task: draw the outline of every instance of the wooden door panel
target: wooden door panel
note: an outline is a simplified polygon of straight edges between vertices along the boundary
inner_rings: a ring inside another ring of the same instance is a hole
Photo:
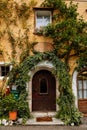
[[[87,99],[79,99],[78,101],[78,105],[79,109],[83,114],[87,114]]]
[[[34,76],[32,82],[32,110],[35,111],[55,111],[56,109],[56,85],[54,76],[51,74],[52,73],[46,70],[40,70],[42,71],[38,71]],[[40,93],[40,83],[41,79],[46,79],[47,85],[47,93]]]

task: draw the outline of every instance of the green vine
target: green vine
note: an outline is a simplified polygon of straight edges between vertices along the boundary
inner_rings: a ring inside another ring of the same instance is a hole
[[[69,66],[69,61],[71,57],[78,57],[78,68],[80,69],[86,66],[87,66],[87,30],[87,23],[85,22],[84,22],[83,18],[78,18],[77,7],[77,5],[75,5],[71,2],[69,6],[62,0],[45,0],[42,4],[41,6],[45,7],[49,7],[53,8],[56,13],[55,15],[53,12],[53,23],[44,28],[44,30],[36,30],[38,34],[39,35],[43,35],[47,37],[49,37],[53,39],[53,44],[54,50],[53,52],[39,53],[35,51],[33,47],[37,43],[31,44],[29,41],[29,33],[30,29],[28,24],[27,23],[27,22],[30,17],[31,12],[32,14],[32,7],[37,3],[32,0],[29,4],[22,2],[20,5],[12,0],[0,0],[0,19],[1,19],[0,23],[1,27],[0,34],[0,40],[6,33],[8,36],[8,40],[11,44],[12,53],[12,57],[10,58],[16,59],[17,52],[16,51],[16,47],[18,47],[20,52],[20,64],[13,64],[13,68],[10,73],[9,75],[8,86],[9,84],[11,88],[13,86],[11,85],[16,85],[21,97],[21,94],[26,93],[26,82],[29,81],[30,77],[27,73],[40,62],[48,59],[54,66],[55,70],[54,74],[58,77],[59,81],[59,86],[60,96],[57,100],[57,102],[59,106],[59,110],[57,113],[57,117],[61,119],[67,124],[75,123],[77,126],[80,122],[80,118],[81,116],[79,112],[75,107],[74,102],[74,97],[72,92],[71,85],[70,77],[68,73],[67,66]],[[9,26],[10,25],[18,29],[17,35],[15,37],[14,29]],[[37,55],[30,56],[30,51],[32,51]],[[6,25],[3,29],[2,27],[3,23]],[[20,24],[21,28],[20,30],[19,25]],[[23,25],[21,25],[22,22]],[[61,61],[63,60],[64,62]]]
[[[70,5],[68,5],[62,0],[45,0],[42,4],[43,7],[49,7],[53,8],[56,13],[53,13],[53,23],[49,25],[43,30],[44,36],[46,36],[52,38],[53,40],[54,49],[56,54],[59,58],[64,60],[67,66],[68,65],[69,67],[69,61],[71,57],[78,57],[78,58],[83,55],[85,56],[85,53],[87,53],[87,23],[85,22],[84,21],[82,17],[81,18],[77,12],[77,3],[76,5],[71,2],[70,1]]]
[[[32,12],[32,7],[36,5],[38,3],[33,0],[31,0],[28,4],[24,2],[20,3],[22,4],[20,5],[16,3],[16,11],[18,15],[19,18],[23,19],[28,20],[29,17],[31,12]]]
[[[10,56],[8,51],[9,59],[13,61],[13,60],[17,59],[18,55],[19,55],[19,56],[18,60],[22,60],[21,61],[26,57],[27,57],[32,49],[31,44],[29,41],[29,38],[30,26],[27,21],[28,21],[30,17],[33,10],[32,8],[38,3],[34,0],[32,0],[28,2],[21,2],[20,4],[17,2],[13,0],[0,0],[0,27],[1,25],[0,34],[0,41],[6,34],[8,37],[7,41],[8,40],[9,41],[11,49],[11,54]],[[15,34],[15,30],[16,28],[17,32]],[[21,30],[20,28],[21,25]],[[20,23],[20,27],[19,25]]]
[[[78,61],[77,59],[77,65],[78,63],[77,70],[80,71],[85,68],[87,68],[87,51],[85,51],[84,54],[81,55],[79,59]]]
[[[81,114],[79,112],[75,107],[74,102],[74,98],[71,87],[70,78],[70,77],[67,71],[66,65],[60,60],[58,58],[53,52],[48,52],[44,53],[38,53],[35,55],[27,57],[27,59],[22,62],[19,66],[13,68],[11,72],[10,72],[8,84],[11,86],[13,84],[15,84],[20,92],[21,93],[23,93],[26,89],[26,82],[29,81],[30,78],[28,74],[31,69],[35,67],[38,63],[45,60],[49,60],[54,66],[55,70],[54,73],[59,80],[59,86],[60,96],[57,100],[57,102],[59,106],[59,111],[57,113],[57,117],[61,119],[67,124],[75,123],[75,125],[79,125],[80,121]]]

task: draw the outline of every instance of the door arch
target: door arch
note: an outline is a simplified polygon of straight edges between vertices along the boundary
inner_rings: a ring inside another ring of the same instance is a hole
[[[45,111],[43,112],[50,111],[56,111],[56,81],[54,76],[50,71],[43,69],[38,71],[34,74],[34,75],[32,79],[32,111]]]

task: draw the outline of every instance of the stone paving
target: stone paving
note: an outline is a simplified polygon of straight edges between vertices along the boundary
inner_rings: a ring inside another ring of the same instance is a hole
[[[62,126],[56,125],[52,125],[48,124],[50,125],[35,125],[21,126],[2,126],[1,125],[0,130],[87,130],[87,125],[73,126]]]

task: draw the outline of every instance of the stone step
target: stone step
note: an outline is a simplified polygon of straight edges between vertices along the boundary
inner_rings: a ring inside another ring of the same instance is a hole
[[[52,120],[47,120],[49,121],[45,120],[40,121],[42,120],[38,121],[37,122],[37,118],[33,118],[29,119],[26,123],[26,125],[64,125],[64,123],[59,119],[55,119],[57,118],[52,117]]]
[[[34,117],[43,117],[44,116],[55,117],[56,113],[57,112],[33,112],[30,114]]]
[[[87,117],[85,117],[81,118],[81,120],[82,124],[86,124],[87,126]]]

